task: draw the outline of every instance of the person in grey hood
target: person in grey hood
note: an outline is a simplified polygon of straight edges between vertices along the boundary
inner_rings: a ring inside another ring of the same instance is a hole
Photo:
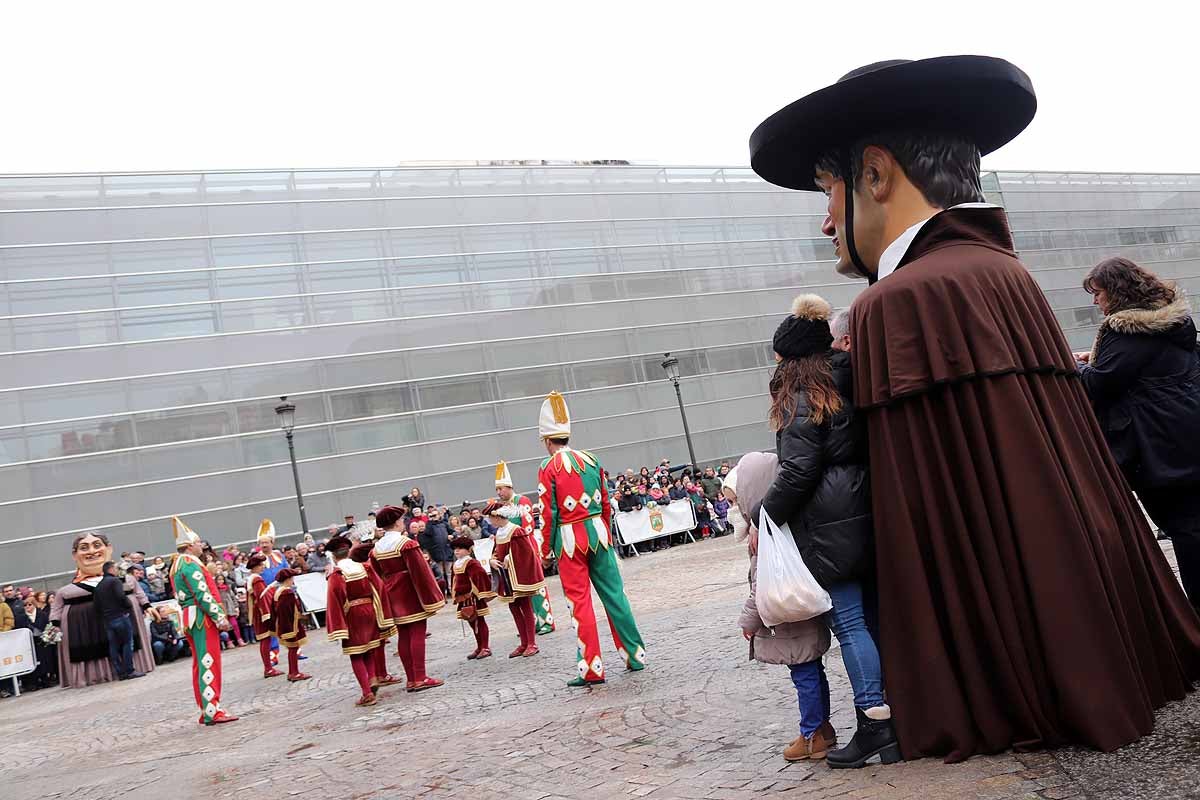
[[[752,452],[741,458],[723,490],[732,503],[728,513],[738,539],[748,533],[750,556],[750,594],[745,602],[738,624],[749,643],[749,658],[767,664],[787,665],[797,692],[800,709],[800,736],[789,743],[784,752],[785,760],[792,761],[823,758],[836,743],[836,734],[829,720],[829,689],[821,659],[830,647],[830,632],[826,616],[768,627],[763,622],[757,610],[755,596],[757,572],[757,529],[740,509],[756,507],[777,475],[779,466],[777,457],[773,453]]]

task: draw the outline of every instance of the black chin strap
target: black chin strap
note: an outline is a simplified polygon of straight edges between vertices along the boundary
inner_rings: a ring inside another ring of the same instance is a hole
[[[843,176],[844,189],[845,243],[850,263],[861,276],[867,279],[869,285],[873,285],[877,281],[877,276],[870,273],[862,262],[854,243],[853,196],[854,179],[852,171],[852,164],[848,149],[842,153],[841,164],[841,169]]]

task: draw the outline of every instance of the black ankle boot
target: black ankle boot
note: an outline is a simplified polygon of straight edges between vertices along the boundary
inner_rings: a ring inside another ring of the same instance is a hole
[[[862,709],[856,708],[858,728],[852,739],[845,747],[828,752],[826,759],[829,766],[836,769],[847,768],[861,768],[874,756],[879,755],[882,764],[892,764],[901,760],[900,750],[895,735],[890,717],[890,708],[882,706],[877,709],[870,709],[878,717],[881,713],[888,715],[882,719],[873,719]]]

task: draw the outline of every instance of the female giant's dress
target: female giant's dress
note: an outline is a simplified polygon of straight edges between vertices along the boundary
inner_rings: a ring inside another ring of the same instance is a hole
[[[50,621],[62,630],[62,640],[58,648],[60,684],[64,687],[80,687],[112,681],[114,678],[108,656],[108,639],[104,622],[94,605],[93,595],[100,576],[92,578],[83,578],[62,587],[55,592],[50,612]],[[144,614],[150,603],[137,581],[128,575],[125,580],[125,593],[130,606],[130,614],[134,630],[134,670],[148,674],[155,668],[149,630]]]

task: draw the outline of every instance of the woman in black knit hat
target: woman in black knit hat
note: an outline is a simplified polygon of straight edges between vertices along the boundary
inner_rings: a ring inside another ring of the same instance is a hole
[[[788,522],[802,557],[818,582],[829,592],[834,606],[827,619],[840,644],[859,719],[859,727],[848,747],[832,751],[837,737],[828,722],[828,687],[820,661],[792,666],[793,680],[801,697],[817,695],[821,699],[802,710],[802,735],[784,751],[789,760],[827,756],[830,766],[850,766],[878,753],[887,764],[899,760],[900,753],[884,703],[879,654],[873,634],[875,613],[871,597],[864,598],[863,582],[873,571],[872,519],[866,459],[865,429],[853,406],[850,354],[831,349],[830,304],[818,295],[801,295],[794,300],[791,314],[779,325],[772,343],[779,364],[770,382],[770,425],[776,430],[779,471],[758,508],[752,509],[750,524],[757,525],[762,510],[779,526]]]

